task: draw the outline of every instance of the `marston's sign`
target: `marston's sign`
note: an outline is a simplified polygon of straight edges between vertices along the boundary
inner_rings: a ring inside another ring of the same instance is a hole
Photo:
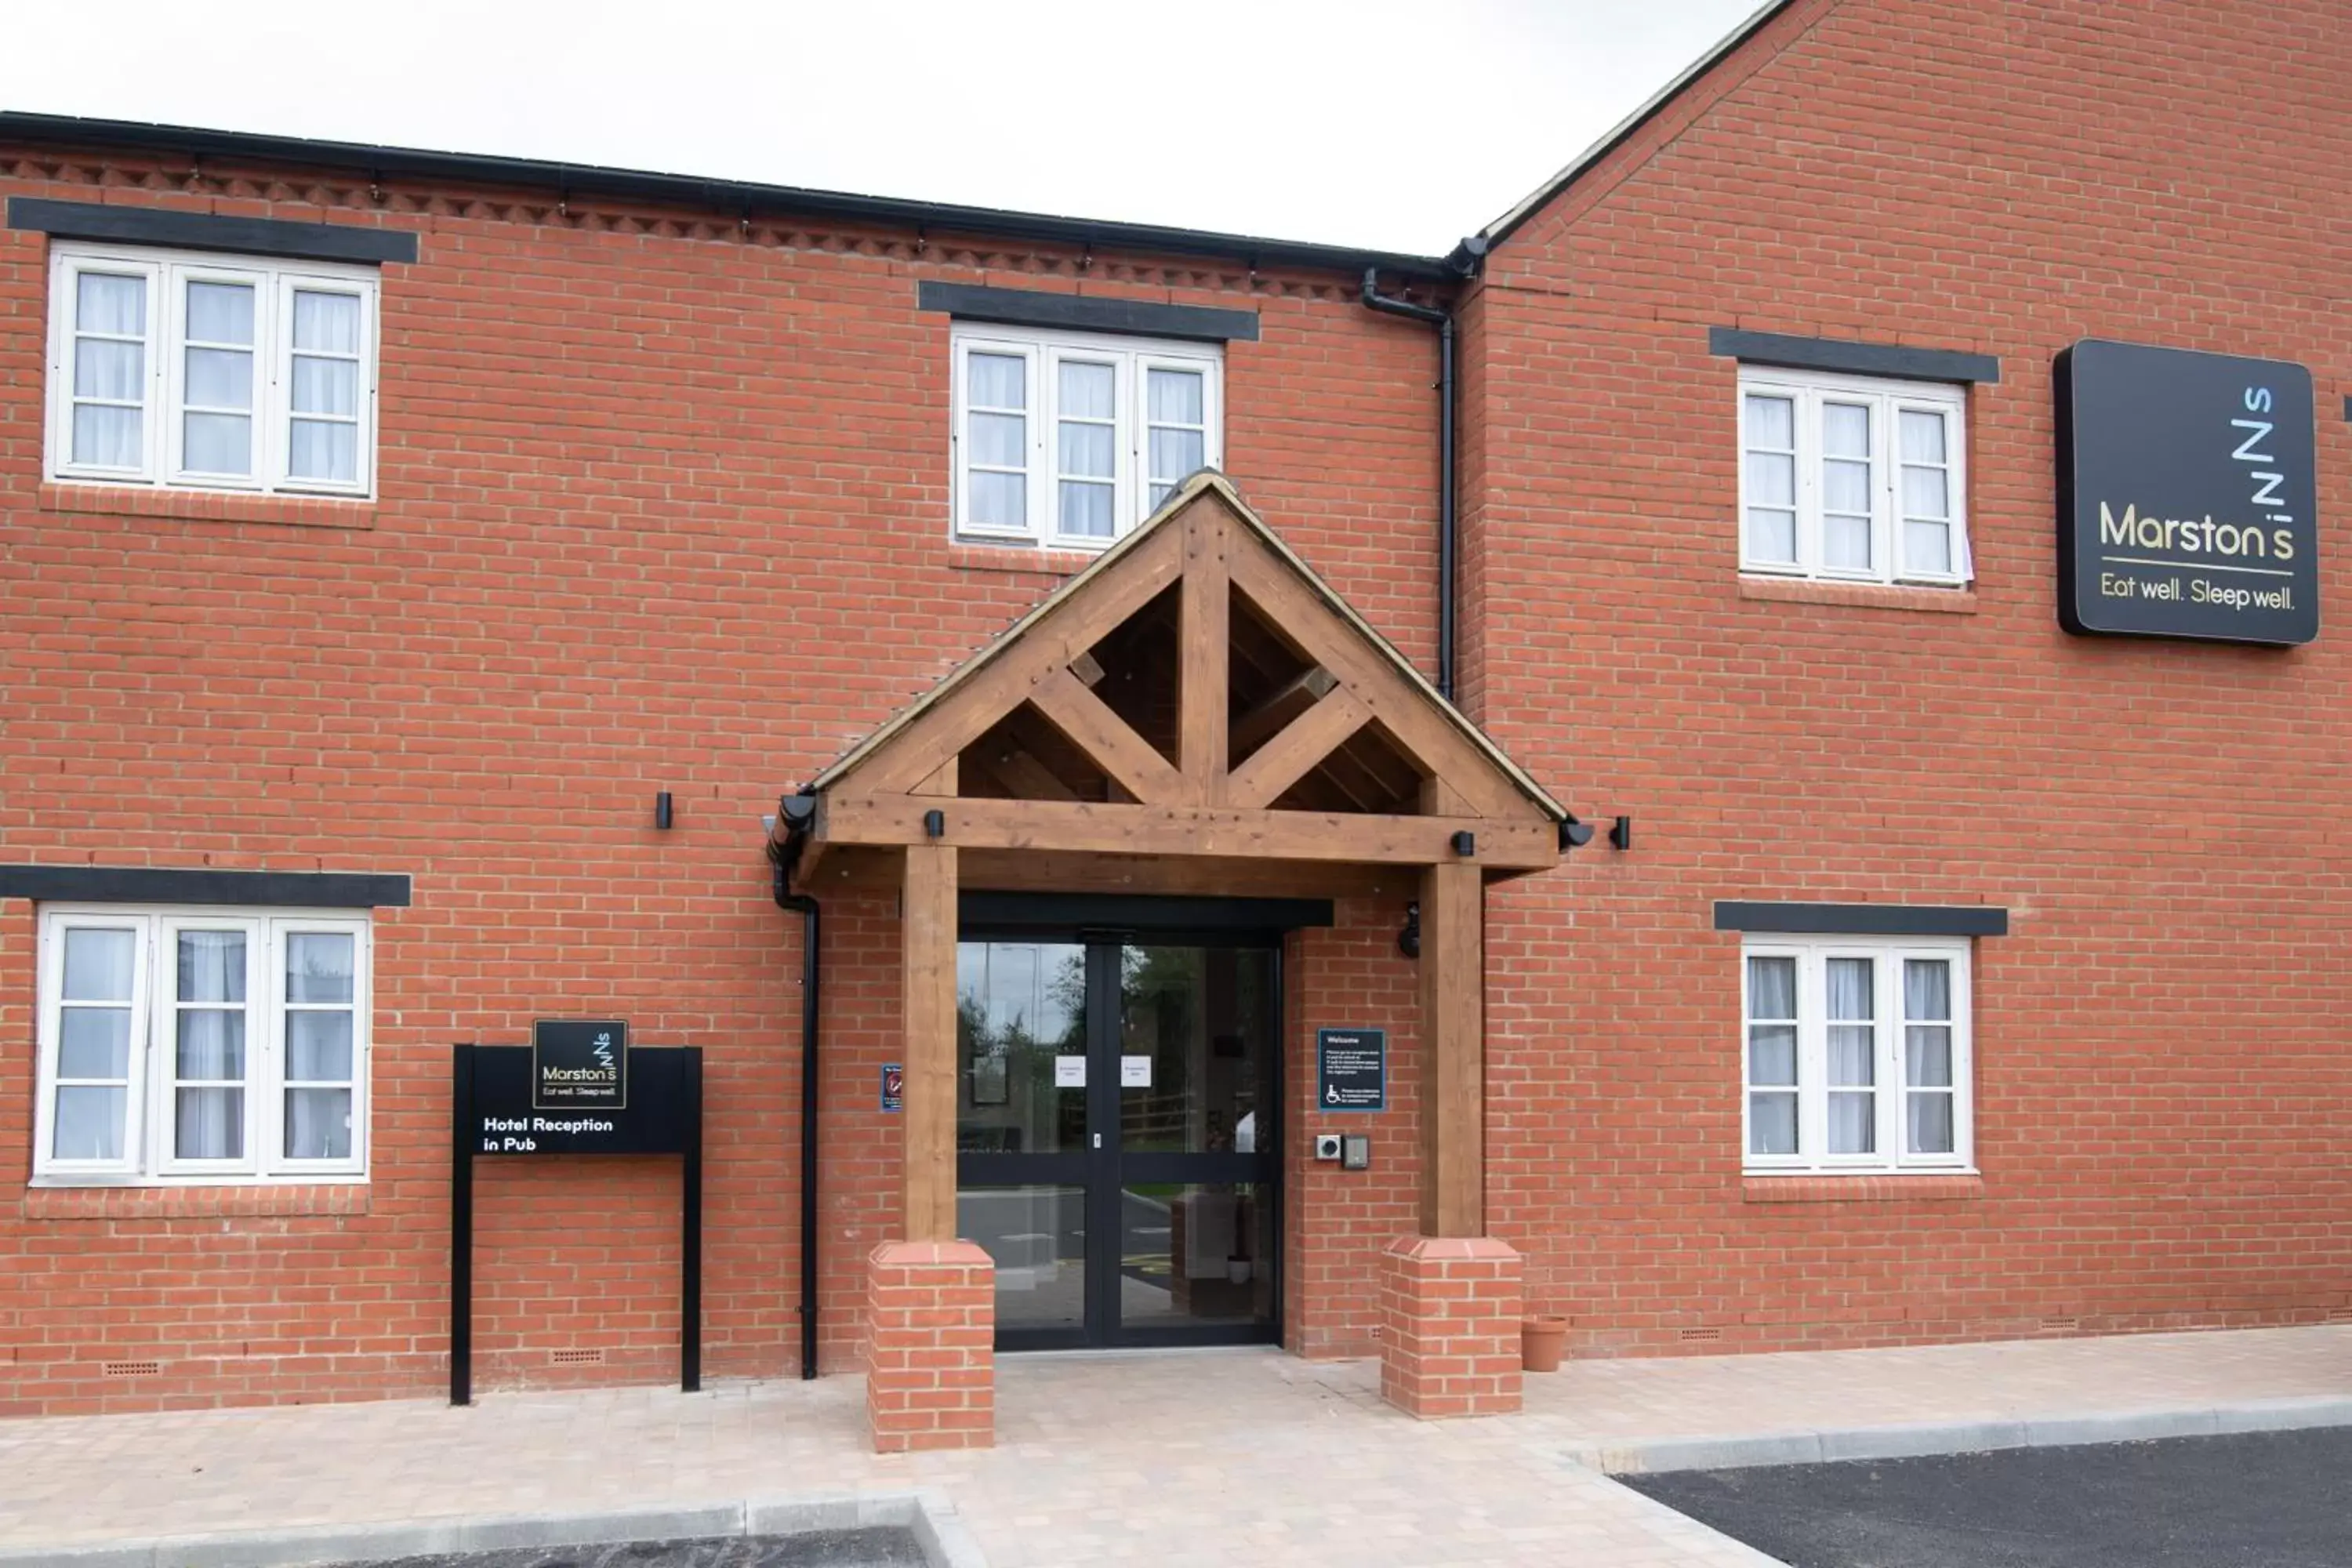
[[[2300,364],[2085,339],[2058,355],[2060,619],[2067,631],[2294,646],[2312,640],[2318,628],[2314,411],[2312,376]]]
[[[625,1020],[538,1020],[533,1026],[532,1109],[545,1110],[623,1110],[627,1104],[627,1039]]]

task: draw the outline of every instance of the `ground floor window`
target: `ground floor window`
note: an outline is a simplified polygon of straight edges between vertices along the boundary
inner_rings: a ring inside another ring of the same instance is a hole
[[[39,935],[39,1078],[35,1178],[48,1184],[348,1179],[365,1174],[370,921],[359,912],[101,908],[44,910]]]
[[[1840,1173],[1966,1169],[1971,1165],[1969,951],[1966,941],[1757,937],[1748,939],[1744,951],[1745,1164],[1755,1173]]]

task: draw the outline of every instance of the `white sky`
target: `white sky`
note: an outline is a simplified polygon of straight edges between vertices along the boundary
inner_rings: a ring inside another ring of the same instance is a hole
[[[566,161],[1436,254],[1502,214],[1752,12],[1756,0],[1197,0],[1148,7],[1111,0],[872,1],[488,0],[251,0],[228,7],[153,0],[70,6],[16,0],[0,42],[0,105],[11,109]]]

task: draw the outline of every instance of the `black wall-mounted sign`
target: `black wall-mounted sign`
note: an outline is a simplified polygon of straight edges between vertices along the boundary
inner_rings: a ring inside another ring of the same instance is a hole
[[[2067,631],[2289,646],[2311,641],[2319,627],[2312,376],[2295,363],[2084,339],[2057,356],[2060,617]]]
[[[692,1047],[636,1050],[625,1071],[625,1103],[613,1107],[572,1105],[550,1110],[537,1103],[545,1040],[530,1047],[456,1046],[452,1064],[451,1404],[470,1403],[474,1163],[477,1157],[572,1154],[683,1155],[681,1383],[689,1393],[698,1388],[700,1365],[702,1052]]]
[[[627,1104],[627,1039],[625,1020],[538,1020],[533,1031],[532,1105],[535,1110],[619,1110]]]
[[[1385,1110],[1386,1033],[1384,1029],[1322,1029],[1318,1031],[1318,1079],[1316,1102],[1318,1110],[1370,1112]]]

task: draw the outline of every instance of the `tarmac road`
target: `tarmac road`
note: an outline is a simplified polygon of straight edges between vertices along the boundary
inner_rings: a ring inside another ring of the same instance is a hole
[[[1797,1568],[2346,1568],[2352,1563],[2352,1427],[2019,1450],[1966,1455],[1619,1477],[1625,1484]]]

